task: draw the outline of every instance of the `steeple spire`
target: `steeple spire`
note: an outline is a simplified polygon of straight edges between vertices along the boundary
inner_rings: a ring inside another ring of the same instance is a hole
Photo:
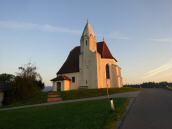
[[[103,41],[105,41],[104,35],[103,37]]]
[[[96,36],[94,30],[93,32],[93,27],[91,25],[88,21],[88,20],[87,18],[87,22],[85,26],[84,30],[82,34],[82,36],[86,35],[90,36],[91,34],[94,38]]]
[[[80,40],[81,48],[81,53],[83,53],[89,50],[90,51],[94,52],[97,51],[97,44],[95,32],[94,33],[93,29],[91,25],[88,21],[88,19],[84,29]]]

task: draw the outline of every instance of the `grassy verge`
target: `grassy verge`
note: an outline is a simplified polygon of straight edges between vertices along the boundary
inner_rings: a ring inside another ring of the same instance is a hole
[[[12,104],[3,106],[2,108],[11,107],[18,106],[29,105],[33,104],[46,103],[47,101],[48,93],[44,92],[40,92],[40,93],[33,97],[28,100],[26,100],[14,102]]]
[[[111,111],[110,108],[109,100],[98,100],[81,102],[62,104],[47,106],[40,107],[30,108],[15,110],[4,111],[0,111],[0,128],[3,129],[57,129],[111,129],[115,127],[115,121],[117,121],[121,116],[125,110],[128,104],[129,99],[125,98],[117,98],[119,99],[115,99],[115,103],[116,111],[114,112]]]
[[[63,100],[77,99],[86,98],[92,97],[101,96],[107,95],[107,89],[103,88],[105,89],[93,89],[77,90],[65,91],[60,93],[62,98],[63,98]],[[126,92],[137,91],[141,89],[135,88],[129,88],[125,87],[123,88],[110,88],[109,90],[109,94],[121,93]]]
[[[68,100],[79,99],[93,97],[102,96],[107,95],[107,89],[86,89],[82,90],[76,90],[64,91],[57,94],[60,94],[63,100]],[[33,104],[46,103],[47,101],[48,93],[44,92],[41,92],[41,93],[35,96],[28,100],[22,101],[13,102],[12,104],[1,107],[2,108],[18,106],[29,105]],[[137,91],[141,89],[137,88],[129,88],[126,87],[122,88],[110,88],[109,90],[109,94],[121,93],[126,92]]]
[[[169,90],[172,90],[172,87],[165,87]]]

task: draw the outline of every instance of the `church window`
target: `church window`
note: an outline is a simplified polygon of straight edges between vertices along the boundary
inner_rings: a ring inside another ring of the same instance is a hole
[[[87,84],[87,79],[86,81],[86,86]]]
[[[72,77],[72,82],[75,83],[75,77]]]
[[[87,39],[86,41],[86,47],[87,45]]]
[[[109,66],[110,65],[106,64],[106,79],[110,79],[110,75]]]

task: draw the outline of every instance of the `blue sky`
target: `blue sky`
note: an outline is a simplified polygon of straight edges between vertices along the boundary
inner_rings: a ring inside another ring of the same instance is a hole
[[[97,41],[101,41],[104,37],[113,55],[118,59],[119,63],[123,70],[124,83],[139,83],[149,81],[172,81],[172,25],[171,27],[172,19],[172,0],[93,0],[72,0],[74,1],[66,0],[0,0],[0,73],[5,73],[3,72],[14,74],[18,71],[18,67],[25,64],[30,61],[38,67],[38,71],[41,74],[46,85],[52,85],[49,80],[53,78],[58,70],[64,62],[71,49],[79,44],[79,40],[87,20],[87,18],[92,25],[97,36]]]

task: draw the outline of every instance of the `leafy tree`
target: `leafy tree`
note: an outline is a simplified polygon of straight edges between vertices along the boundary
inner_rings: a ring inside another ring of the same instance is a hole
[[[16,76],[14,82],[12,86],[12,89],[7,92],[5,102],[3,103],[8,104],[9,104],[13,102],[23,101],[27,101],[33,97],[39,94],[44,87],[44,82],[43,84],[42,79],[39,73],[36,72],[37,69],[36,66],[35,66],[30,63],[27,64],[23,66],[19,67],[19,71]]]
[[[5,104],[9,104],[12,100],[13,95],[14,96],[12,91],[11,93],[12,88],[15,78],[15,76],[11,74],[3,73],[4,74],[0,74],[0,88],[4,90],[4,98],[3,103]]]
[[[0,74],[0,84],[5,85],[5,86],[8,85],[8,86],[11,85],[12,82],[14,81],[15,77],[14,75],[5,73],[1,73],[3,74]]]
[[[18,73],[18,77],[19,76],[22,78],[26,78],[39,81],[42,80],[42,79],[39,73],[36,72],[37,69],[36,66],[32,65],[34,64],[29,63],[23,66],[19,67],[19,71],[21,72]]]

